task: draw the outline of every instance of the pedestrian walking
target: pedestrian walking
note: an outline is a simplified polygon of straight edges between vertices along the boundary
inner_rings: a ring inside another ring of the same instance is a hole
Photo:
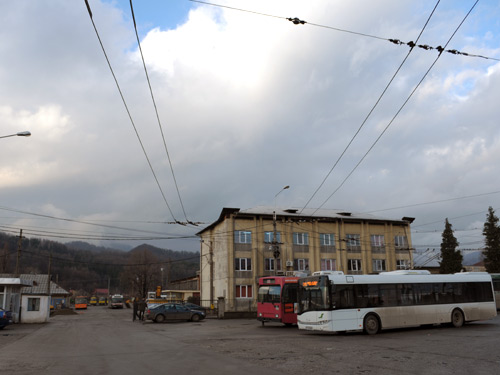
[[[136,296],[133,301],[133,321],[135,321],[138,316],[138,300]]]

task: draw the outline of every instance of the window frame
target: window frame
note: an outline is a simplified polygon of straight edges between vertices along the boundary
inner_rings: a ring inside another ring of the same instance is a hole
[[[40,311],[40,303],[41,298],[37,297],[28,297],[27,307],[27,311],[31,312],[36,311]]]
[[[386,260],[384,259],[373,259],[372,262],[372,270],[375,272],[382,272],[386,271]]]
[[[264,232],[264,243],[273,243],[274,233],[274,231],[268,231]],[[281,243],[281,232],[276,232],[277,241],[276,239],[277,244],[278,243]]]
[[[250,258],[235,258],[235,271],[243,271],[247,272],[248,271],[252,271],[252,259]]]
[[[384,235],[374,234],[375,235],[370,235],[370,240],[372,247],[376,247],[380,248],[385,247],[385,237]]]
[[[361,259],[348,259],[347,265],[348,271],[352,271],[361,272],[362,270],[362,263]],[[355,265],[356,265],[356,267],[352,267]]]
[[[335,234],[333,233],[320,233],[320,246],[328,246],[335,247]]]
[[[320,270],[323,271],[336,271],[336,259],[328,258],[322,258],[320,261]]]
[[[406,259],[396,259],[396,270],[405,270],[409,269],[409,261]],[[401,264],[398,264],[399,263]]]
[[[347,246],[348,248],[353,247],[361,247],[361,235],[359,234],[346,234],[346,240]]]
[[[264,270],[267,271],[280,271],[282,270],[281,263],[281,259],[279,258],[265,258],[264,261]],[[276,270],[274,267],[276,263],[277,267]]]
[[[308,246],[309,244],[309,233],[307,232],[293,232],[293,245],[304,246]],[[300,242],[299,240],[300,238]]]
[[[394,237],[394,244],[395,248],[404,249],[409,247],[408,243],[408,239],[406,235],[397,235],[395,236]],[[401,243],[402,241],[402,245]]]
[[[250,231],[236,230],[234,232],[234,243],[239,244],[251,244],[252,242],[252,232]]]
[[[294,270],[297,271],[309,271],[309,258],[298,258],[294,259]]]
[[[235,298],[238,299],[252,299],[253,297],[253,289],[252,285],[236,285]]]

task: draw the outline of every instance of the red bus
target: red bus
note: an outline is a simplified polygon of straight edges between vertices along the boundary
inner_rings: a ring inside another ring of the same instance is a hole
[[[262,322],[262,326],[266,322],[279,322],[288,325],[297,324],[297,299],[298,281],[299,277],[287,276],[268,276],[259,278],[259,286],[257,300],[257,319]]]

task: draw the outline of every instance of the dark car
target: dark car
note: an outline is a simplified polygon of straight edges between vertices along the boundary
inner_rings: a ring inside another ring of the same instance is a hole
[[[207,310],[207,308],[197,305],[193,303],[186,302],[182,304],[192,310],[195,310],[203,312],[206,314]]]
[[[12,324],[12,313],[1,308],[0,309],[0,329],[2,329],[7,326],[7,325]]]
[[[193,310],[189,308],[182,304],[174,303],[168,303],[155,306],[148,309],[146,313],[146,319],[151,320],[158,323],[169,320],[169,321],[178,320],[184,320],[197,322],[205,318],[205,314],[203,311]]]

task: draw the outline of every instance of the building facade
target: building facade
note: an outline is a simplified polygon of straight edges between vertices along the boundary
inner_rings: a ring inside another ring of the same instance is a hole
[[[257,207],[252,209],[224,208],[220,214],[219,219],[197,234],[201,238],[200,259],[200,275],[201,299],[204,304],[217,302],[218,298],[224,298],[226,311],[252,311],[256,309],[256,297],[259,277],[290,274],[296,271],[308,273],[323,270],[335,270],[342,271],[346,274],[366,274],[412,268],[412,253],[410,227],[413,218],[404,218],[400,220],[387,219],[365,214],[361,215],[333,210],[295,209],[285,209],[269,207]]]

